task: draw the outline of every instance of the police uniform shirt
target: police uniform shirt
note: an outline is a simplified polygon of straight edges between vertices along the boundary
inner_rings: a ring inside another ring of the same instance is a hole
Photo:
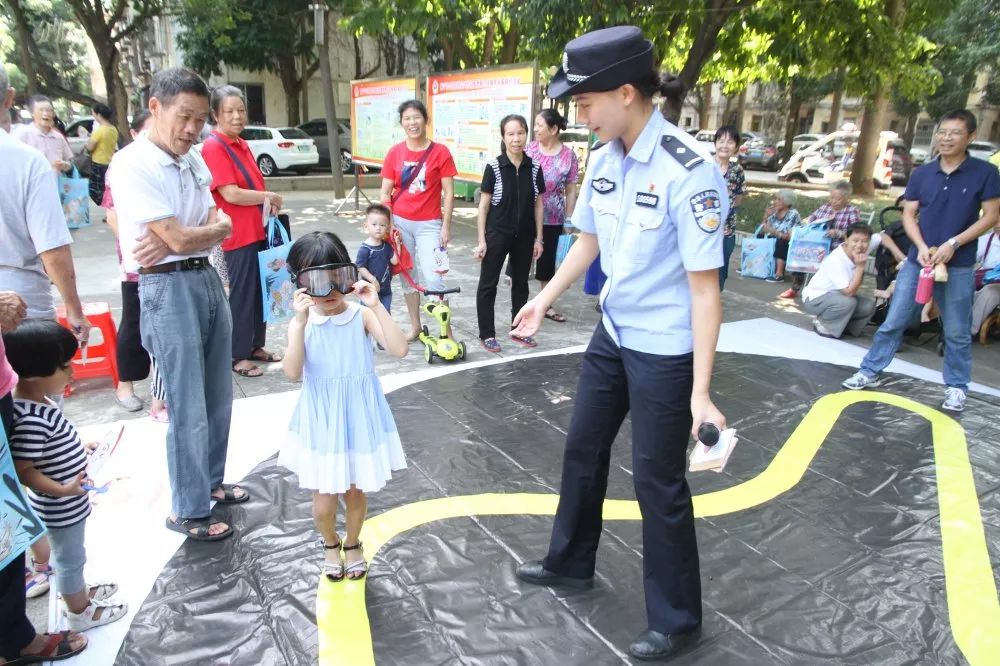
[[[610,337],[621,347],[657,355],[680,355],[692,352],[691,301],[687,272],[715,269],[722,265],[722,221],[726,219],[729,203],[724,176],[715,164],[705,160],[698,152],[692,138],[666,121],[656,109],[626,157],[620,140],[613,141],[593,154],[574,213],[573,224],[585,232],[597,235],[602,267],[608,278],[600,296],[603,313],[602,322]]]

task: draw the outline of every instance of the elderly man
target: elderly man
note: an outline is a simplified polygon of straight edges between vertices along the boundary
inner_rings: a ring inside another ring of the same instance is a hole
[[[72,168],[72,151],[65,136],[54,127],[55,113],[52,103],[46,96],[36,95],[29,98],[28,104],[32,119],[32,123],[27,125],[19,125],[13,134],[17,139],[39,151],[57,172],[69,172]]]
[[[209,88],[194,72],[180,68],[160,71],[151,82],[149,108],[152,115],[152,128],[114,156],[109,183],[114,194],[125,270],[139,272],[140,326],[143,345],[154,357],[164,380],[171,415],[167,435],[167,457],[172,496],[172,512],[165,522],[168,528],[196,540],[217,541],[233,534],[230,525],[210,518],[210,502],[235,503],[250,499],[244,489],[223,484],[232,402],[230,363],[232,319],[220,279],[207,260],[211,248],[232,233],[231,220],[216,208],[210,192],[211,177],[201,161],[185,157],[196,141],[209,115]]]

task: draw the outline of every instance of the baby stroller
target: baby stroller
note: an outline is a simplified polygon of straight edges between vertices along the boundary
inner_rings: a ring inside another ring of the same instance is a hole
[[[904,254],[909,254],[912,244],[902,225],[902,195],[892,205],[883,209],[879,212],[879,226],[882,232],[887,234]],[[938,355],[943,357],[944,347],[944,338],[940,317],[935,317],[928,321],[916,321],[903,333],[908,343],[914,346],[921,346],[936,341]],[[876,284],[877,290],[887,290],[893,282],[898,272],[896,258],[886,246],[880,245],[875,253]],[[885,321],[891,300],[891,296],[886,299],[877,299],[877,304],[870,323],[879,326]]]

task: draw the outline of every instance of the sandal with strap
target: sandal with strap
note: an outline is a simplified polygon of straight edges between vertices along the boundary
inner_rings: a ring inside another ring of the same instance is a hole
[[[216,534],[211,534],[209,530],[213,524],[217,524],[222,521],[213,521],[209,518],[175,520],[168,517],[165,522],[166,527],[171,530],[179,533],[195,541],[218,541],[230,537],[234,533],[231,525],[223,532]]]
[[[321,575],[325,577],[331,582],[338,582],[344,579],[345,573],[343,563],[338,553],[338,557],[336,563],[325,559],[321,567]],[[322,541],[321,542],[325,550],[333,550],[340,551],[343,542],[339,541],[333,545],[329,545]]]
[[[6,662],[7,666],[18,666],[43,663],[47,661],[58,661],[67,659],[80,653],[87,647],[88,641],[84,640],[84,644],[77,648],[73,648],[69,638],[83,637],[73,631],[61,631],[63,632],[42,634],[48,638],[39,652],[32,654],[24,654]]]
[[[365,577],[368,571],[368,562],[364,559],[346,564],[345,576],[350,580],[359,580]],[[360,542],[353,546],[343,546],[343,551],[359,550],[363,548],[363,544]]]
[[[63,614],[67,618],[70,629],[74,631],[85,631],[100,626],[112,623],[124,617],[128,611],[127,603],[110,603],[106,601],[92,601],[80,614],[71,612],[67,609],[63,609]],[[99,617],[94,617],[98,615],[100,609]]]
[[[26,598],[31,599],[42,596],[48,592],[50,588],[50,584],[49,580],[55,573],[53,568],[47,563],[40,568],[38,563],[32,560],[32,567],[25,567],[25,594]]]
[[[239,486],[234,484],[226,484],[224,483],[212,491],[211,499],[220,504],[238,504],[248,501],[250,498],[249,494]],[[214,493],[220,489],[223,493],[223,498],[217,497]],[[237,489],[243,491],[242,496],[236,493]]]
[[[117,584],[112,582],[102,582],[87,585],[89,592],[89,599],[93,601],[104,601],[114,596],[119,589]]]
[[[273,363],[282,362],[283,358],[271,352],[266,351],[264,348],[257,348],[252,352],[249,360],[258,362],[269,363]]]

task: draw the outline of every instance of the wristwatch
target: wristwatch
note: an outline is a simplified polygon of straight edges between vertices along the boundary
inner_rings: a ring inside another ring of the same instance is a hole
[[[536,237],[535,242],[536,243],[544,245],[544,241],[541,239],[537,239]]]
[[[956,237],[952,237],[948,242],[953,248],[953,249],[957,250],[960,246],[960,244]]]

